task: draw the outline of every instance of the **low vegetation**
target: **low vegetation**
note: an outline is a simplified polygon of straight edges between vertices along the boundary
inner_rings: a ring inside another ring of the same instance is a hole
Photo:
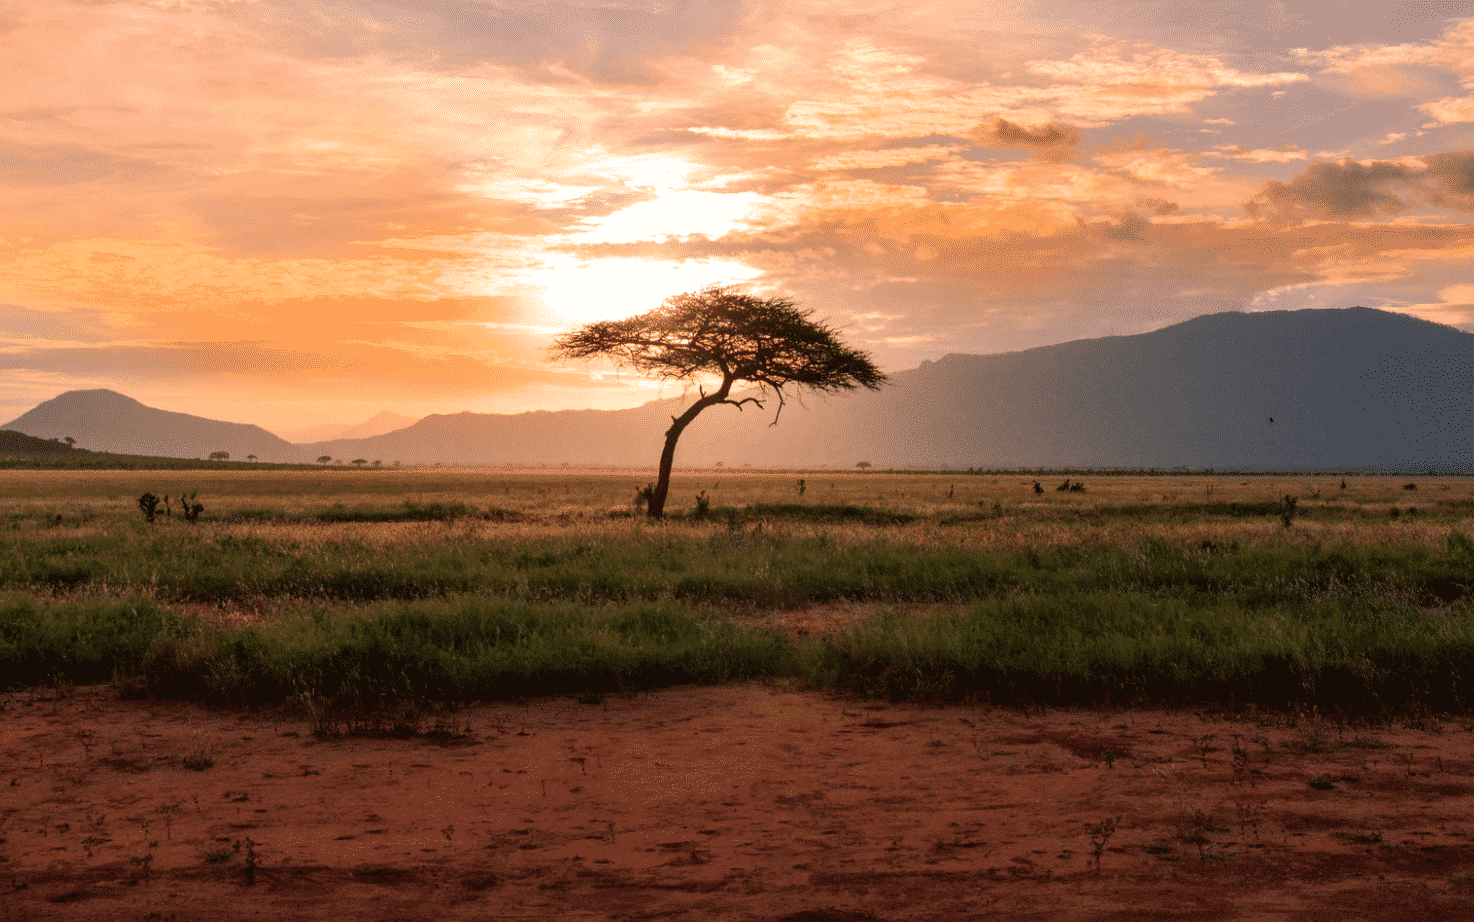
[[[1469,709],[1474,680],[1474,531],[1470,480],[1425,477],[1418,512],[1389,513],[1406,493],[1398,480],[1362,478],[1349,485],[1208,478],[1101,478],[1082,490],[1035,492],[1032,479],[808,472],[800,494],[792,477],[722,472],[676,479],[695,505],[653,525],[637,513],[635,476],[384,471],[382,484],[323,470],[310,475],[225,472],[77,474],[43,483],[16,473],[0,480],[0,673],[6,686],[113,681],[127,694],[199,700],[232,707],[296,705],[330,717],[457,706],[468,701],[559,693],[588,696],[675,684],[770,678],[863,696],[1018,703],[1210,704],[1368,713]],[[842,630],[805,635],[762,627],[769,611],[866,604],[876,614]],[[147,523],[138,496],[183,496],[206,509],[193,523],[159,513]],[[1301,496],[1288,522],[1283,496]]]

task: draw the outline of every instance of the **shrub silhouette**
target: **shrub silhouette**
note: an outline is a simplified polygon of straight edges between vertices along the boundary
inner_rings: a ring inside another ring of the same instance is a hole
[[[138,498],[138,504],[145,517],[146,522],[151,523],[155,522],[157,512],[161,502],[160,498],[149,492],[147,492]]]
[[[204,510],[204,506],[196,501],[196,493],[192,492],[189,494],[180,494],[179,498],[181,502],[182,510],[182,514],[187,522],[193,523],[197,521],[200,515]]]
[[[1297,511],[1298,498],[1290,495],[1286,494],[1281,501],[1281,511],[1280,515],[1283,525],[1287,528],[1291,527],[1292,523]]]
[[[637,490],[635,502],[639,505],[643,505],[648,511],[649,505],[655,494],[655,484],[651,483]]]

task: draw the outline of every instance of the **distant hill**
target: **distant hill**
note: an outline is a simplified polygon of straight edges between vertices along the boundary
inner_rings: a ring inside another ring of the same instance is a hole
[[[2,427],[44,439],[74,437],[79,448],[119,454],[184,458],[204,458],[217,451],[228,452],[233,460],[243,460],[252,453],[264,461],[297,461],[302,454],[292,444],[257,426],[226,422],[151,408],[133,399],[108,389],[69,391],[36,407]]]
[[[676,464],[691,466],[853,467],[858,460],[885,466],[1279,469],[1329,469],[1474,471],[1474,335],[1392,312],[1353,309],[1211,314],[1146,334],[1086,340],[998,355],[952,355],[894,375],[882,391],[790,401],[778,426],[771,426],[774,409],[712,407],[685,431]],[[387,434],[292,445],[260,429],[154,410],[106,390],[67,393],[36,408],[7,427],[46,438],[71,435],[85,448],[198,457],[219,450],[271,460],[309,460],[316,457],[449,464],[585,464],[654,466],[669,419],[689,402],[678,397],[626,410],[434,415]],[[117,430],[138,440],[121,447]]]
[[[335,424],[320,425],[301,430],[285,431],[277,431],[284,439],[295,443],[309,443],[337,439],[352,439],[376,436],[404,428],[416,422],[417,418],[388,411],[382,411],[371,418],[359,424],[346,426]]]

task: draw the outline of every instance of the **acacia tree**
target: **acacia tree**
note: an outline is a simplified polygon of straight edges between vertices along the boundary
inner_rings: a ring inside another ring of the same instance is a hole
[[[723,287],[710,287],[698,292],[672,296],[652,311],[625,319],[589,323],[554,340],[553,356],[564,359],[612,358],[646,375],[692,383],[719,377],[721,382],[709,394],[703,385],[698,387],[699,399],[677,417],[666,431],[658,478],[647,507],[650,519],[662,519],[676,446],[683,431],[703,410],[722,403],[741,408],[750,403],[762,410],[770,395],[779,401],[772,425],[776,425],[785,402],[785,388],[792,385],[827,393],[852,390],[859,386],[877,390],[887,379],[866,354],[840,343],[834,331],[785,299],[756,297]],[[732,397],[733,387],[741,383],[757,386],[758,396]]]

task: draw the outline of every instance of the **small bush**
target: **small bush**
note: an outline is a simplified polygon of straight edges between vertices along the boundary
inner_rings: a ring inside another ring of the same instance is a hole
[[[637,490],[635,502],[637,506],[648,510],[650,504],[653,500],[655,492],[655,483],[649,483],[644,487]]]
[[[179,497],[181,504],[181,513],[187,522],[192,523],[197,522],[201,514],[204,510],[204,506],[196,501],[196,493],[192,492],[186,495],[182,493]]]
[[[1285,528],[1290,528],[1296,515],[1298,502],[1298,498],[1290,495],[1286,494],[1281,501],[1280,506],[1280,518]]]

